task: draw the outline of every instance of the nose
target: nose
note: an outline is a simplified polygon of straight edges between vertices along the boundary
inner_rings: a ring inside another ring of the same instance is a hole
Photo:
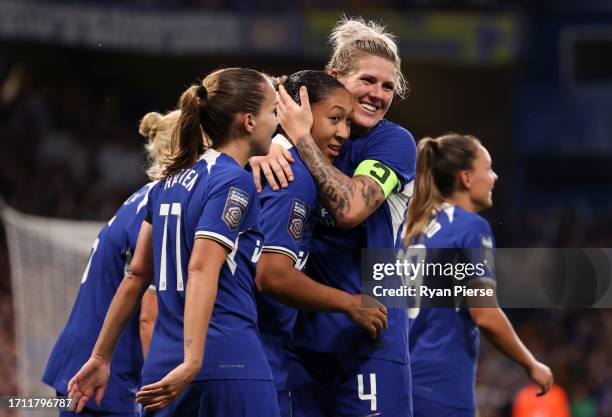
[[[369,95],[373,98],[380,100],[382,100],[383,96],[383,91],[382,87],[383,86],[378,83],[373,83],[375,84],[372,84],[370,89],[369,91]]]
[[[341,143],[345,140],[350,136],[350,126],[348,122],[346,123],[338,123],[339,127],[336,132],[336,137]]]

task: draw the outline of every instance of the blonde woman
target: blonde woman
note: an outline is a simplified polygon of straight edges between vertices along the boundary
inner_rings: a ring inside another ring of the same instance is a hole
[[[301,90],[299,106],[280,86],[279,120],[317,184],[319,200],[324,207],[317,208],[314,218],[316,226],[307,269],[309,275],[324,284],[354,294],[361,293],[360,257],[362,248],[390,248],[398,243],[415,172],[415,143],[411,134],[401,126],[383,119],[395,95],[402,97],[407,93],[407,84],[401,71],[401,63],[395,38],[377,23],[360,19],[342,19],[329,35],[333,51],[326,68],[327,72],[341,81],[353,97],[354,115],[351,125],[351,135],[336,155],[333,164],[318,148],[311,135],[313,119],[305,87]],[[343,315],[334,313],[300,312],[296,323],[294,339],[297,357],[289,371],[289,383],[295,416],[350,416],[376,414],[403,416],[411,416],[410,381],[407,348],[407,326],[405,312],[391,308],[388,312],[388,328],[374,338]],[[292,174],[282,152],[277,149],[263,161],[254,161],[254,174],[257,181],[261,169],[273,188],[276,183],[272,170],[284,186]]]
[[[145,185],[128,198],[109,222],[103,227],[93,245],[89,261],[82,277],[79,292],[67,324],[58,339],[49,358],[42,380],[55,389],[59,395],[68,395],[68,381],[88,359],[102,327],[104,317],[123,277],[125,269],[134,253],[139,230],[146,213],[145,207],[149,191],[159,177],[163,159],[169,152],[172,133],[180,116],[180,111],[174,111],[164,115],[154,112],[148,113],[140,122],[139,133],[149,140],[146,145],[150,166],[147,172],[153,181]],[[134,394],[140,386],[140,375],[143,363],[151,339],[152,327],[156,314],[156,302],[154,292],[149,291],[143,297],[140,319],[136,316],[131,319],[117,346],[106,396],[100,404],[90,401],[86,404],[82,415],[102,415],[139,416],[140,406],[136,403]],[[71,415],[66,410],[59,415]]]

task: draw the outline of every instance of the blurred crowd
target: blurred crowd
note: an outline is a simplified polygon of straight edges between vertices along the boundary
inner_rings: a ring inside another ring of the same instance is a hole
[[[0,93],[0,136],[4,150],[0,154],[0,197],[9,205],[23,212],[37,215],[75,219],[107,220],[127,195],[146,180],[142,169],[145,163],[142,141],[136,130],[138,120],[122,121],[121,104],[90,92],[88,86],[66,81],[40,87],[36,85],[22,68],[14,67],[5,74]],[[528,347],[553,368],[558,384],[567,392],[573,417],[612,416],[612,312],[608,310],[567,311],[515,310],[508,313]],[[496,211],[492,222],[499,247],[612,247],[612,210],[608,207],[576,206],[569,204],[549,208],[532,206],[520,210]],[[513,397],[528,381],[522,370],[483,342],[478,389],[481,417],[503,417],[511,415]],[[4,233],[0,233],[0,273],[4,278],[0,283],[0,394],[17,393],[12,305],[11,301],[8,258]]]
[[[507,4],[529,3],[525,0],[514,0],[510,1],[494,0],[359,0],[303,0],[297,4],[298,9],[294,3],[280,0],[157,0],[131,0],[127,1],[111,0],[95,0],[99,4],[123,4],[128,3],[139,6],[172,7],[194,7],[214,11],[253,12],[270,12],[318,9],[337,10],[370,10],[378,8],[401,10],[403,9],[422,8],[467,9],[495,9],[509,5]],[[83,0],[70,0],[76,3]]]
[[[553,370],[556,384],[560,386],[567,397],[571,417],[612,417],[612,319],[612,311],[606,309],[592,310],[524,310],[506,310],[519,335],[536,357],[549,365]],[[477,388],[480,417],[525,417],[525,414],[512,414],[514,400],[519,390],[528,384],[528,379],[524,370],[505,358],[482,338]],[[561,413],[539,414],[562,417]]]

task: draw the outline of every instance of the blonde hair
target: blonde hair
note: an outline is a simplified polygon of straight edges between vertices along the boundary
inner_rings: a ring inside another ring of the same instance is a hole
[[[181,114],[180,110],[176,110],[163,115],[157,112],[148,112],[142,119],[139,126],[139,133],[149,139],[145,146],[149,163],[149,167],[146,172],[150,179],[157,180],[162,178],[163,166],[170,153],[172,135]]]
[[[406,246],[410,245],[424,233],[432,218],[437,214],[444,199],[450,197],[457,187],[457,176],[460,171],[472,169],[480,143],[479,139],[470,135],[462,135],[454,133],[449,133],[437,138],[426,137],[419,141],[417,148],[417,158],[414,194],[410,201],[407,214],[406,231],[404,242]]]
[[[399,54],[396,36],[386,31],[386,27],[373,21],[366,21],[362,18],[349,18],[345,16],[335,24],[329,37],[329,41],[334,51],[325,69],[329,73],[333,68],[341,75],[345,75],[354,70],[357,59],[366,55],[374,55],[392,62],[395,67],[394,93],[403,99],[409,93],[409,86],[401,70],[401,60]]]

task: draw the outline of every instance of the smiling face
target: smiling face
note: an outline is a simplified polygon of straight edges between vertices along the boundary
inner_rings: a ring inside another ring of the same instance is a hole
[[[492,190],[498,177],[492,168],[492,160],[487,150],[480,144],[477,151],[477,156],[473,163],[472,170],[469,171],[471,182],[470,180],[469,194],[471,202],[478,212],[493,206],[492,195]]]
[[[341,81],[353,96],[354,106],[353,131],[362,133],[374,127],[385,115],[393,99],[395,83],[395,67],[392,61],[372,55],[365,55],[356,59],[354,69],[346,75],[337,75],[332,69],[332,75],[336,75],[339,81]]]
[[[339,154],[340,148],[342,144],[350,135],[350,128],[353,110],[353,100],[351,95],[345,88],[337,88],[330,91],[324,99],[312,105],[313,121],[313,126],[311,130],[312,137],[323,154],[332,162]]]

